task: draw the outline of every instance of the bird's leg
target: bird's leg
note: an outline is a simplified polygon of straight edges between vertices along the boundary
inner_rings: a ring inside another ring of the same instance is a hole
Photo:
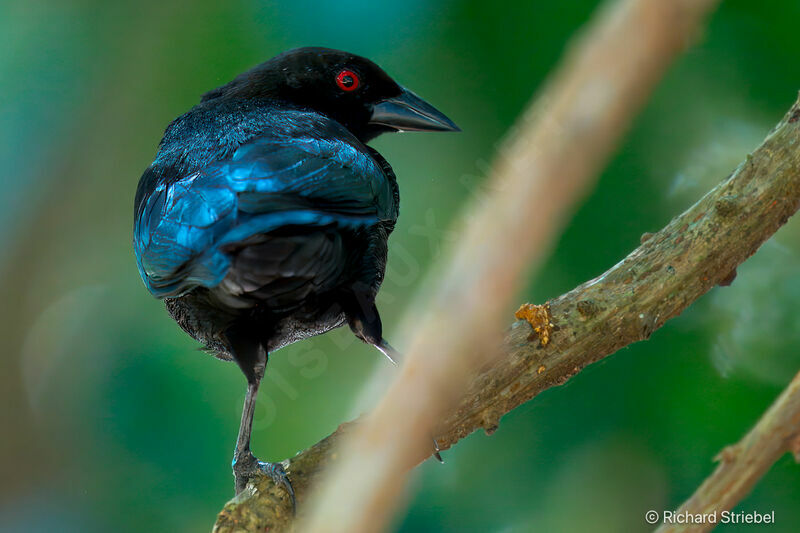
[[[356,297],[356,302],[360,301],[362,305],[352,306],[347,314],[349,325],[356,336],[365,342],[374,346],[396,366],[401,357],[400,353],[388,343],[382,335],[382,323],[376,307],[373,300],[367,301]],[[440,463],[444,462],[440,454],[440,448],[435,438],[431,437],[433,444],[433,455]]]
[[[257,381],[248,383],[247,391],[244,403],[238,436],[232,465],[235,478],[235,489],[237,494],[244,489],[249,478],[248,474],[254,473],[257,468],[257,461],[250,449],[251,436],[253,419],[259,385]]]
[[[296,506],[294,490],[281,463],[270,463],[259,461],[253,454],[250,447],[253,419],[258,391],[265,369],[267,358],[266,352],[259,342],[247,335],[240,335],[235,331],[228,331],[227,336],[232,347],[234,357],[247,378],[248,385],[243,407],[242,415],[232,465],[235,481],[235,491],[238,495],[246,486],[249,479],[259,472],[267,475],[278,485],[284,488],[290,496],[293,510]]]

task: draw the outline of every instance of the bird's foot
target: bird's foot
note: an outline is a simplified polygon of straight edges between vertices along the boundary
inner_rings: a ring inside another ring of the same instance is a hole
[[[250,451],[235,455],[232,467],[235,479],[235,486],[236,494],[239,494],[246,486],[248,481],[259,473],[267,476],[277,485],[283,488],[289,496],[292,505],[293,513],[296,509],[296,502],[294,490],[288,476],[281,463],[271,463],[259,461]]]

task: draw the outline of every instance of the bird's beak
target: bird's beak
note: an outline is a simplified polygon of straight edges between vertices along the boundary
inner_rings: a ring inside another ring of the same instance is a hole
[[[462,131],[453,122],[442,113],[407,89],[403,89],[400,95],[381,101],[374,105],[372,114],[369,123],[372,124],[386,126],[401,131]]]

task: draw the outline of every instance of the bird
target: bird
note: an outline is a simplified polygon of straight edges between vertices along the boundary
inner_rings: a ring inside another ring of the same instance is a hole
[[[231,81],[202,95],[199,103],[167,125],[154,159],[138,181],[134,204],[133,246],[140,277],[151,294],[165,302],[167,312],[186,333],[219,359],[236,362],[248,382],[232,464],[235,493],[240,493],[255,474],[261,471],[285,489],[295,506],[294,490],[282,464],[260,461],[251,451],[252,420],[258,392],[269,355],[283,347],[347,324],[356,337],[395,361],[398,352],[383,338],[382,323],[374,301],[385,275],[389,239],[399,214],[399,187],[391,165],[367,142],[384,133],[404,131],[461,131],[447,116],[395,81],[370,59],[339,50],[315,46],[288,50],[240,74]]]

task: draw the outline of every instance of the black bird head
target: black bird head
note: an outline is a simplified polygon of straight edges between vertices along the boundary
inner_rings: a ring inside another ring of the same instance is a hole
[[[461,131],[454,123],[431,105],[398,84],[376,64],[365,58],[342,51],[324,48],[307,47],[287,51],[237,76],[233,81],[204,95],[201,102],[238,98],[271,100],[319,112],[341,123],[360,139],[365,142],[384,132],[395,131]]]

